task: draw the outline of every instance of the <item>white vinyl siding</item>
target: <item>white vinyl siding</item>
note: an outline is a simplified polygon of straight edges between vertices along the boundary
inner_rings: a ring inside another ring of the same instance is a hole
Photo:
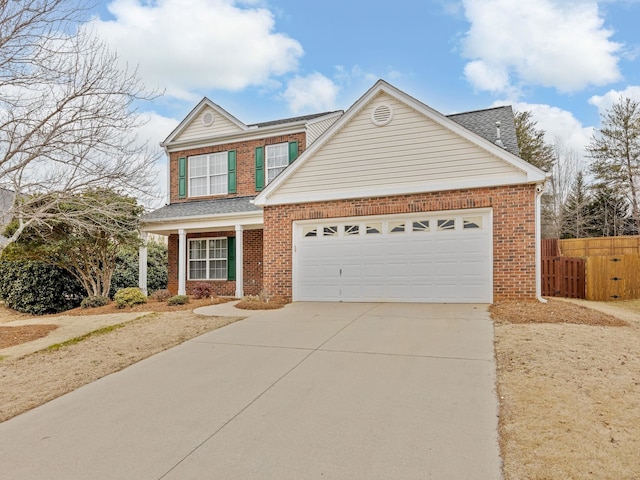
[[[274,203],[286,202],[306,194],[305,201],[313,200],[313,194],[323,198],[354,198],[354,192],[368,196],[375,195],[376,190],[400,185],[408,191],[432,191],[442,189],[443,185],[449,188],[464,188],[468,182],[483,182],[487,185],[500,184],[501,179],[508,178],[510,182],[526,181],[526,174],[502,160],[402,103],[385,94],[379,94],[367,105],[290,176],[269,199]],[[393,108],[393,119],[387,126],[379,127],[371,123],[371,112],[376,106],[383,103]]]
[[[289,143],[279,143],[281,144],[267,145],[265,151],[265,161],[266,167],[265,184],[269,183],[274,179],[289,165]]]
[[[340,118],[340,115],[335,115],[335,116],[328,118],[324,120],[311,123],[307,125],[306,140],[306,146],[308,147],[334,123]]]
[[[188,196],[191,197],[228,194],[228,152],[221,152],[217,153],[188,157]]]
[[[173,139],[173,142],[178,143],[226,135],[241,133],[243,130],[238,126],[214,110],[209,108],[205,108],[199,113],[183,131],[180,135]],[[202,117],[208,112],[214,114],[214,120],[212,124],[208,126],[203,125]]]
[[[189,280],[226,280],[228,269],[228,245],[227,238],[216,238],[212,239],[197,239],[189,240],[188,255],[188,276]]]

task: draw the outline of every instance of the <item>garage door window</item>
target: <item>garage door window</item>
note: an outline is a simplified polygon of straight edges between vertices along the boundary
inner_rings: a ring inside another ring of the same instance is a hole
[[[437,231],[455,230],[455,220],[453,219],[438,219],[437,222]]]
[[[338,227],[336,226],[328,226],[323,228],[323,235],[326,236],[337,236],[338,234]]]
[[[430,230],[430,224],[429,220],[424,220],[422,221],[414,221],[413,224],[413,231],[416,232],[429,232]]]
[[[405,222],[389,222],[388,228],[389,233],[401,233],[405,232]]]
[[[344,230],[345,237],[346,236],[355,235],[359,235],[360,229],[359,230],[359,225],[345,225]]]
[[[382,231],[382,223],[372,223],[366,225],[366,234],[380,234]]]
[[[482,227],[482,217],[465,217],[467,218],[463,218],[463,228],[466,229],[481,229]]]

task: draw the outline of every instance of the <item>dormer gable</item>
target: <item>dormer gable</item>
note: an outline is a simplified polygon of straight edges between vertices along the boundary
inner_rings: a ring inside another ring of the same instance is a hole
[[[160,145],[165,146],[187,144],[195,142],[202,142],[219,137],[241,134],[251,128],[246,125],[221,107],[205,97],[199,103],[175,129],[171,133]]]

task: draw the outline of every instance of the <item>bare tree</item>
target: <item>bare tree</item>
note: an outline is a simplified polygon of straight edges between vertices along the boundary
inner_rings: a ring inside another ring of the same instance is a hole
[[[640,206],[638,196],[638,182],[640,178],[640,104],[628,98],[621,97],[602,117],[602,126],[592,138],[587,150],[593,160],[591,169],[598,181],[612,188],[616,194],[625,195],[631,207],[631,213],[635,226],[636,231],[640,229]]]
[[[555,161],[551,170],[551,175],[547,184],[548,197],[545,203],[546,208],[543,214],[543,221],[545,225],[545,230],[547,238],[560,238],[564,223],[565,204],[577,175],[580,170],[581,156],[579,152],[567,146],[562,138],[556,137],[552,147]]]
[[[140,102],[152,99],[154,95],[146,91],[135,72],[120,68],[117,55],[80,23],[85,11],[82,4],[71,0],[0,0],[0,187],[14,192],[14,201],[8,214],[14,221],[7,243],[15,242],[27,227],[50,226],[64,216],[66,222],[81,224],[89,218],[109,218],[113,204],[97,202],[86,207],[100,210],[100,215],[93,215],[89,212],[65,212],[59,207],[87,190],[102,188],[146,198],[155,193],[156,184],[153,166],[158,157],[136,138],[135,132],[142,122],[136,109]]]

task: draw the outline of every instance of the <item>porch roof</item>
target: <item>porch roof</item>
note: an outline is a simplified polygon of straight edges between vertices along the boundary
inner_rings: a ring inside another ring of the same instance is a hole
[[[207,217],[212,217],[237,213],[261,213],[262,209],[250,202],[256,197],[252,196],[246,196],[244,197],[238,197],[182,202],[170,204],[142,216],[141,222],[146,223],[163,223],[173,220],[183,220]]]

